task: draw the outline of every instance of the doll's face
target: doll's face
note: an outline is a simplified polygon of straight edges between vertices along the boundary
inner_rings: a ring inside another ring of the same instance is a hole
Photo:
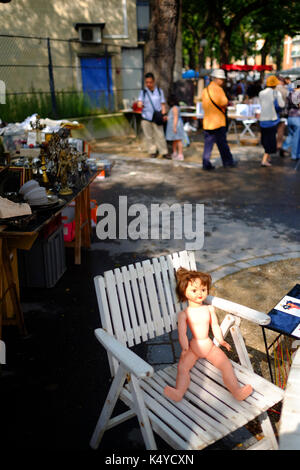
[[[207,286],[203,284],[201,280],[199,278],[192,280],[188,283],[185,294],[187,299],[188,300],[190,305],[192,304],[196,304],[201,305],[206,298],[208,294],[208,290]]]

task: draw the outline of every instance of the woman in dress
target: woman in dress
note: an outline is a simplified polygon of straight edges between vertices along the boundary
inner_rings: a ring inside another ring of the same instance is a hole
[[[276,76],[272,75],[266,79],[266,88],[259,93],[259,100],[261,107],[261,111],[259,120],[261,132],[261,142],[264,149],[264,154],[262,158],[261,165],[263,167],[268,167],[272,166],[270,160],[271,159],[270,154],[275,154],[277,150],[277,144],[276,140],[277,126],[280,121],[280,118],[278,114],[278,109],[283,108],[285,103],[279,90],[274,90],[280,82],[279,81]]]
[[[183,146],[184,132],[183,123],[182,119],[180,115],[180,110],[178,101],[175,95],[171,94],[168,100],[168,104],[170,108],[168,114],[168,118],[166,132],[166,141],[172,141],[172,160],[184,160],[183,150]]]

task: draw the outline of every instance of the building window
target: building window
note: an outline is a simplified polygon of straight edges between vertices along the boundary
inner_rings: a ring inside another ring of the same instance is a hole
[[[145,42],[147,39],[147,33],[150,20],[150,9],[149,0],[137,0],[136,4],[137,18],[138,42]]]

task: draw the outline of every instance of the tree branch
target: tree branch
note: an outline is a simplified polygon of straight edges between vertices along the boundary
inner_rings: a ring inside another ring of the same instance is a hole
[[[240,23],[242,19],[250,13],[259,9],[264,8],[268,5],[272,4],[272,0],[255,0],[254,2],[244,6],[235,14],[230,23],[230,27],[233,31],[239,23]]]

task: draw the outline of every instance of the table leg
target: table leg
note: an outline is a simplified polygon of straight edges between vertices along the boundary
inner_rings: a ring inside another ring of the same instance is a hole
[[[75,248],[74,246],[75,254],[75,264],[81,264],[81,222],[82,196],[81,194],[76,198],[75,203]]]
[[[17,286],[14,277],[10,257],[10,251],[8,247],[7,239],[0,240],[1,254],[0,252],[1,257],[3,273],[5,275],[7,282],[7,288],[5,292],[1,292],[2,296],[1,301],[1,309],[3,314],[3,300],[6,295],[9,291],[16,318],[16,322],[18,326],[21,333],[25,335],[27,334],[20,302],[19,293],[18,295]],[[3,279],[1,283],[3,287]]]
[[[91,221],[90,196],[90,190],[88,185],[75,199],[75,237],[74,241],[70,242],[65,242],[65,247],[74,247],[75,257],[75,264],[81,264],[81,247],[90,248],[91,244],[91,234],[92,230]]]
[[[2,337],[2,328],[4,311],[3,304],[5,294],[4,291],[4,282],[3,275],[1,275],[0,282],[0,340]],[[2,245],[1,247],[2,241],[1,239],[0,242],[0,248],[2,251]]]
[[[227,130],[228,134],[232,127],[233,129],[234,127],[234,132],[236,137],[236,141],[239,146],[240,141],[239,143],[239,136],[235,120],[233,119],[231,119],[229,124],[228,131]]]
[[[83,191],[82,196],[82,214],[83,236],[83,246],[87,248],[90,248],[91,244],[91,215],[90,204],[89,189],[88,187]]]
[[[264,327],[262,327],[263,336],[264,340],[265,348],[267,356],[267,358],[269,369],[271,380],[273,384],[274,382],[272,370],[269,354],[269,349],[267,345],[267,343],[265,331]]]

